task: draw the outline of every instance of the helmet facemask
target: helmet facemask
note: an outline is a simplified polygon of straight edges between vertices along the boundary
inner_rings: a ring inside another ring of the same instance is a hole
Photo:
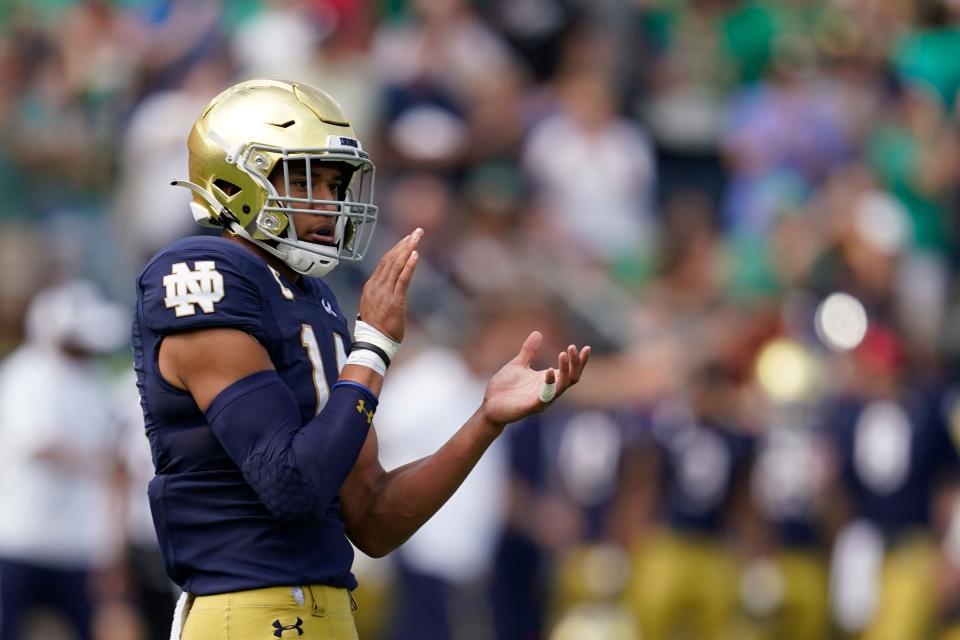
[[[341,261],[361,261],[369,246],[377,218],[377,207],[373,205],[375,167],[361,150],[348,147],[330,147],[306,149],[289,149],[253,144],[242,155],[239,165],[262,185],[267,194],[264,205],[245,230],[244,235],[281,259],[298,273],[315,277],[325,275]],[[315,215],[332,218],[334,231],[331,245],[299,239],[291,214]],[[317,197],[313,170],[318,162],[326,166],[335,165],[342,171],[342,186],[336,200]],[[306,196],[292,195],[291,178],[293,174],[305,174]],[[278,175],[281,179],[269,180],[270,175]]]

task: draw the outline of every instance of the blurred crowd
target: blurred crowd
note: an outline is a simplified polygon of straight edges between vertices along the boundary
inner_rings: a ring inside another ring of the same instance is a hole
[[[426,230],[410,302],[412,328],[384,389],[377,425],[385,467],[430,453],[475,408],[490,372],[512,356],[530,328],[544,330],[548,355],[571,343],[593,343],[596,355],[581,383],[547,415],[510,427],[447,506],[391,558],[357,560],[360,637],[372,640],[928,639],[960,638],[960,252],[960,2],[949,0],[35,0],[0,4],[0,361],[0,598],[33,611],[16,631],[0,610],[0,638],[161,638],[176,590],[158,573],[143,480],[150,472],[126,347],[105,309],[132,303],[134,277],[149,256],[170,240],[199,231],[188,212],[189,193],[168,186],[186,175],[186,134],[208,99],[235,80],[266,75],[312,82],[338,98],[376,162],[380,217],[373,256],[418,225]],[[856,349],[833,350],[816,323],[818,305],[836,290],[855,296],[868,311],[868,331]],[[348,316],[372,263],[340,267],[329,277]]]

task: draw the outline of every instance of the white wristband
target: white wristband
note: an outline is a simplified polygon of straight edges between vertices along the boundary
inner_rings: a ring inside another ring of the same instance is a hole
[[[392,361],[400,347],[400,342],[395,341],[371,325],[363,321],[358,318],[356,322],[353,336],[355,342],[365,342],[373,344],[381,348]]]
[[[346,360],[346,364],[364,366],[372,369],[383,377],[386,373],[387,365],[380,356],[372,351],[365,349],[353,349]]]

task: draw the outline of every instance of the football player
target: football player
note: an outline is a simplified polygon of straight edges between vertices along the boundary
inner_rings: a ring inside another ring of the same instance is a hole
[[[954,482],[960,471],[956,450],[942,412],[945,403],[940,386],[917,372],[897,332],[877,320],[853,355],[852,381],[825,411],[824,421],[832,436],[838,464],[835,492],[842,492],[850,503],[850,526],[840,534],[833,553],[834,603],[840,625],[860,640],[931,637],[936,621],[936,586],[938,574],[938,551],[933,526],[933,500],[949,480]],[[867,594],[850,600],[842,596],[858,592]],[[856,540],[856,544],[844,544],[843,539]]]
[[[538,372],[528,366],[543,338],[536,330],[526,338],[517,355],[489,380],[481,406],[437,453],[387,473],[379,463],[373,419],[384,374],[404,338],[407,289],[416,267],[421,230],[415,230],[386,253],[363,288],[353,334],[330,288],[320,279],[340,262],[362,260],[378,216],[373,204],[374,166],[337,103],[326,93],[302,83],[255,79],[228,88],[205,108],[188,136],[190,180],[174,182],[193,190],[192,212],[199,223],[221,227],[222,237],[193,237],[175,242],[156,254],[139,276],[133,336],[138,382],[156,473],[148,490],[167,572],[184,591],[177,613],[184,639],[355,638],[351,542],[370,556],[383,556],[403,542],[446,501],[506,424],[542,410],[580,378],[590,351],[572,346],[558,355],[557,366]],[[422,401],[430,403],[430,389],[424,389]]]
[[[746,571],[745,582],[749,583],[752,573],[757,587],[771,585],[754,605],[752,611],[763,630],[762,637],[771,640],[821,640],[827,636],[830,623],[828,564],[829,515],[836,499],[826,492],[828,448],[824,436],[813,422],[814,407],[809,404],[777,407],[767,412],[757,412],[766,423],[757,445],[757,454],[751,477],[751,499],[763,521],[764,559],[753,564],[753,571]]]
[[[641,461],[626,461],[632,471],[623,480],[641,487],[653,484],[653,494],[662,496],[659,531],[649,533],[636,543],[631,580],[625,595],[628,605],[633,608],[645,640],[667,640],[684,631],[699,640],[717,640],[730,637],[738,607],[738,562],[725,540],[727,532],[743,509],[746,481],[752,464],[754,440],[741,423],[741,409],[737,408],[738,381],[734,373],[717,363],[707,363],[691,377],[689,399],[667,399],[655,407],[650,418],[651,443],[627,455],[639,456]],[[646,477],[630,477],[635,473]]]

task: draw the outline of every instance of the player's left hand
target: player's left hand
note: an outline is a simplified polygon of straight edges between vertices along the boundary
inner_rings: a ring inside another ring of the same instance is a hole
[[[487,420],[498,426],[503,426],[543,410],[570,387],[578,382],[589,358],[591,348],[587,345],[580,350],[573,344],[558,355],[557,366],[542,370],[534,370],[529,366],[544,337],[539,331],[534,331],[525,340],[517,356],[498,371],[488,382],[481,411]]]

